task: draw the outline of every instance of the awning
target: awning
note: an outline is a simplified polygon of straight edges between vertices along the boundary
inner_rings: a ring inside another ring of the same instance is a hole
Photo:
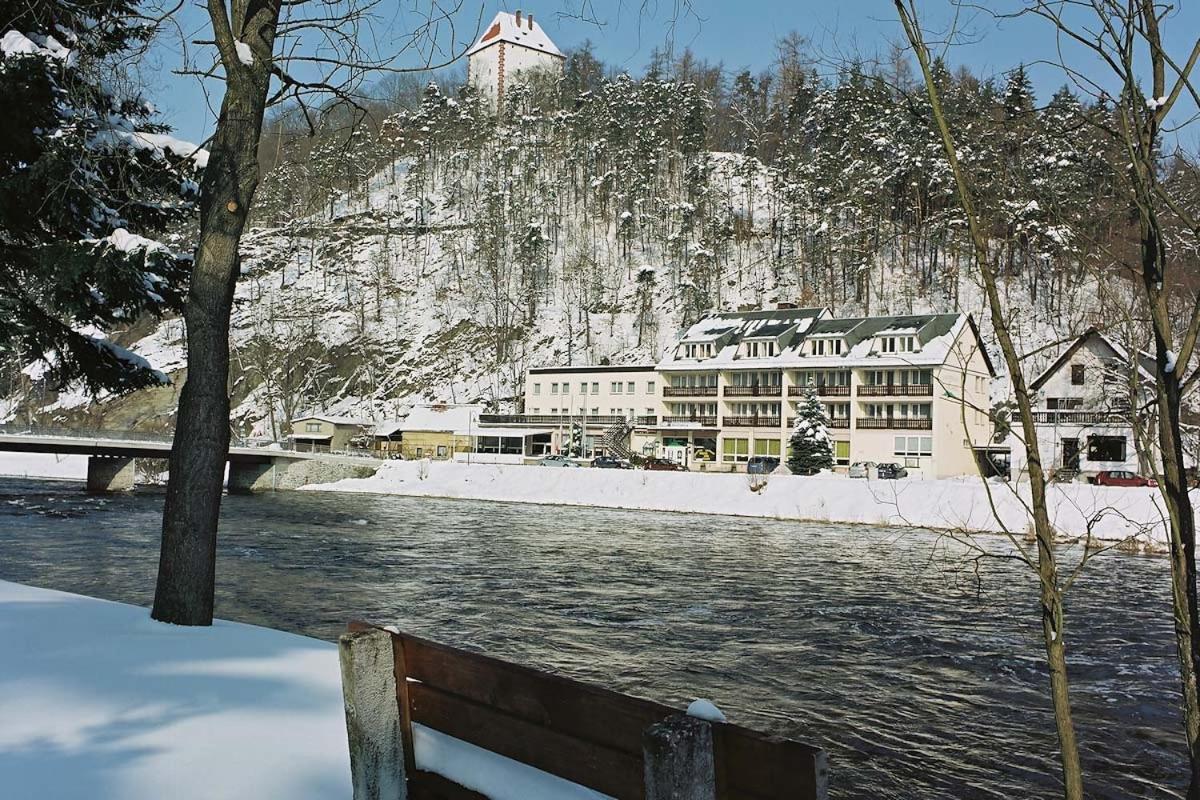
[[[333,435],[312,435],[292,434],[289,438],[295,441],[322,442],[331,441]]]
[[[469,434],[479,437],[490,437],[523,438],[539,435],[544,435],[553,433],[553,429],[532,428],[483,427],[473,429]]]

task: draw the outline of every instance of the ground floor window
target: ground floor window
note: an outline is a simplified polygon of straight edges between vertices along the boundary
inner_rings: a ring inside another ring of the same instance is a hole
[[[754,455],[779,457],[781,453],[781,442],[777,439],[756,439],[754,443]]]
[[[415,454],[417,458],[422,458],[424,453],[423,447],[415,447]]]
[[[910,457],[932,456],[932,437],[904,436],[896,436],[894,442],[894,452],[895,456]]]
[[[447,447],[444,445],[438,445],[436,452],[438,458],[445,458],[447,455]]]
[[[838,465],[848,465],[850,461],[850,441],[834,441],[834,452],[835,460]]]
[[[1094,461],[1120,462],[1126,460],[1126,438],[1122,436],[1088,436],[1088,443],[1087,460]]]
[[[524,454],[524,440],[520,437],[483,436],[478,438],[477,452],[519,455]]]
[[[743,438],[726,438],[723,443],[723,460],[729,462],[744,462],[748,461],[749,453],[749,439]]]

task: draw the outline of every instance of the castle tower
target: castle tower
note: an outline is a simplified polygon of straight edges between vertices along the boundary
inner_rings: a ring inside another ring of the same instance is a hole
[[[502,101],[506,85],[511,86],[517,80],[519,72],[539,68],[558,71],[563,68],[564,56],[531,14],[526,16],[519,9],[515,13],[499,12],[478,41],[468,51],[468,81],[495,110]]]

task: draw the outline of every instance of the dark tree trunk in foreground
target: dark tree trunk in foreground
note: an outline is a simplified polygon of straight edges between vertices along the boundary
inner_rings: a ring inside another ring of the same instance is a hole
[[[222,491],[222,479],[229,446],[229,318],[239,267],[238,247],[259,177],[257,154],[271,74],[272,55],[280,10],[279,0],[232,0],[232,20],[222,0],[208,0],[208,9],[226,75],[225,92],[201,188],[200,233],[184,315],[187,331],[187,378],[180,397],[164,510],[159,570],[152,615],[155,620],[182,625],[210,625],[213,617],[216,536]],[[249,45],[253,63],[244,64],[237,51],[239,41]]]

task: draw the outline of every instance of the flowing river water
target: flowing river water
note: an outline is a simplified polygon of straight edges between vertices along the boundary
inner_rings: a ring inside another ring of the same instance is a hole
[[[971,560],[962,548],[933,532],[723,517],[325,493],[279,493],[225,498],[216,566],[218,616],[333,640],[353,617],[394,624],[417,634],[673,704],[710,697],[735,721],[808,741],[828,749],[835,798],[1052,798],[1060,795],[1056,743],[1042,655],[1035,577],[1012,559]],[[1165,559],[1110,554],[1094,559],[1068,596],[1068,641],[1074,705],[1091,798],[1181,797],[1186,771]],[[149,606],[155,579],[162,494],[152,490],[89,498],[76,483],[0,479],[0,578]],[[987,538],[990,550],[1012,552],[1002,538]]]

